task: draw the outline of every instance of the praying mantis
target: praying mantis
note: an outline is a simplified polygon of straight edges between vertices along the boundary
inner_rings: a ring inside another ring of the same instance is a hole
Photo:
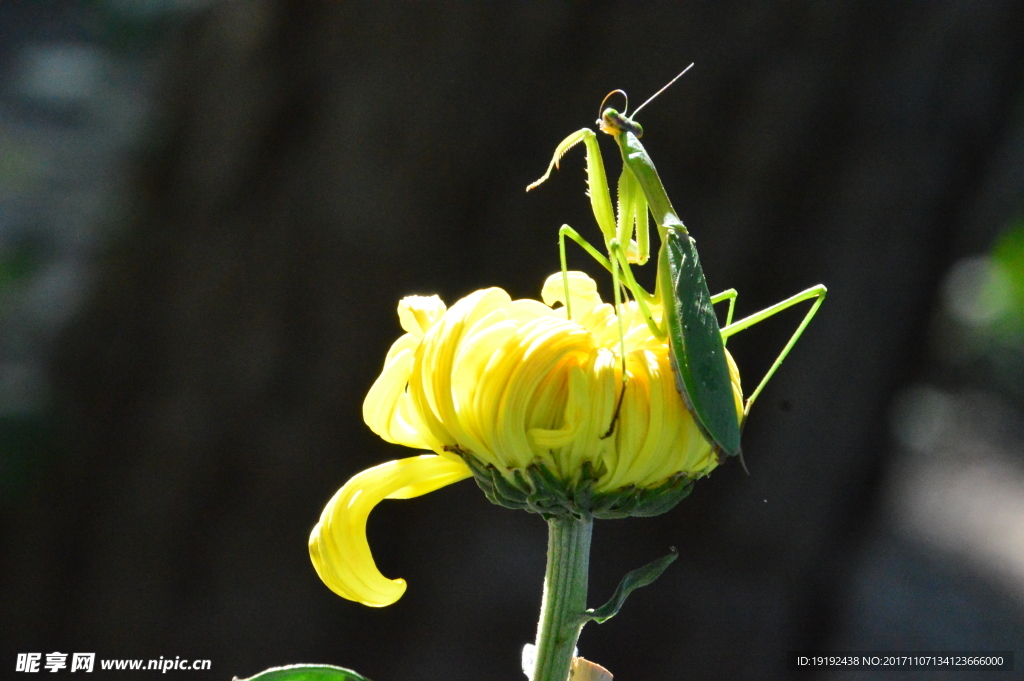
[[[587,127],[570,134],[557,147],[545,175],[527,187],[527,192],[546,181],[565,153],[580,142],[585,144],[589,195],[593,212],[604,238],[606,257],[567,224],[559,229],[559,248],[567,318],[572,319],[565,244],[569,237],[612,274],[616,312],[619,316],[623,387],[619,400],[620,408],[626,380],[625,347],[620,313],[625,289],[632,295],[654,337],[669,342],[676,387],[703,436],[710,442],[717,455],[739,456],[742,464],[741,432],[750,408],[803,333],[825,299],[827,287],[819,284],[738,321],[732,321],[737,292],[734,288],[711,296],[703,273],[694,240],[671,204],[651,159],[639,140],[644,130],[634,119],[641,109],[693,67],[693,63],[641,105],[628,117],[628,97],[621,89],[609,93],[601,103],[597,125],[600,131],[615,138],[624,164],[618,182],[618,210],[613,214],[609,188],[596,133]],[[737,413],[725,351],[727,338],[801,302],[815,301],[756,388],[744,402],[741,417]],[[637,283],[631,265],[644,265],[650,256],[648,213],[654,218],[660,239],[655,290],[652,295]],[[610,97],[620,93],[627,101],[622,113],[604,106]],[[713,305],[728,300],[725,325],[721,327]],[[651,308],[662,310],[661,321],[656,320]],[[605,438],[614,431],[617,409]]]

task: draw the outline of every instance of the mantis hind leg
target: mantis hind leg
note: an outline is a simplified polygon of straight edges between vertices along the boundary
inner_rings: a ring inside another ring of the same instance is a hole
[[[564,224],[559,231],[559,249],[567,317],[571,320],[570,298],[565,241],[567,237],[578,244],[601,265],[612,274],[614,294],[614,301],[619,333],[622,385],[608,430],[602,435],[601,440],[610,437],[614,431],[621,409],[625,394],[627,377],[626,366],[625,335],[622,318],[622,292],[623,285],[632,293],[640,306],[646,322],[652,329],[657,330],[645,301],[649,295],[636,283],[628,263],[625,259],[626,255],[617,238],[609,242],[610,257],[606,258],[572,228]]]
[[[749,396],[744,406],[744,421],[753,403],[799,339],[825,299],[828,289],[823,285],[817,285],[734,323],[728,324],[722,330],[723,340],[730,336],[754,325],[786,309],[804,301],[813,299],[814,302],[755,390]]]
[[[611,258],[606,258],[572,228],[564,224],[559,231],[559,249],[567,319],[572,320],[565,241],[566,237],[573,240],[579,245],[600,264],[612,274],[615,300],[615,308],[619,327],[622,385],[608,430],[602,435],[601,440],[609,437],[614,431],[624,398],[626,385],[626,365],[624,332],[621,315],[621,290],[619,274],[621,265],[615,252],[621,251],[617,240],[612,240],[610,247]]]
[[[568,225],[563,225],[559,230],[559,248],[561,271],[562,272],[567,319],[572,319],[568,279],[568,270],[565,243],[566,237],[570,238],[580,246],[600,264],[615,276],[611,262],[572,228]]]
[[[727,290],[715,295],[711,297],[711,303],[716,304],[724,300],[729,300],[729,305],[725,323],[722,328],[728,327],[732,322],[735,304],[738,294],[737,289],[727,289]],[[726,338],[723,334],[723,345],[725,342]]]
[[[613,434],[620,413],[626,390],[627,379],[625,337],[621,311],[623,290],[620,285],[619,270],[622,265],[619,258],[622,254],[622,249],[618,239],[613,239],[609,244],[609,248],[614,291],[614,303],[619,335],[622,384],[610,424],[608,430],[600,437],[604,440]],[[624,269],[628,271],[629,267],[627,262]]]

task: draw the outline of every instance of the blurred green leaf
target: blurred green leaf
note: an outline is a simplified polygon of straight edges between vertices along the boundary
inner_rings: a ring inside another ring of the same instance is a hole
[[[367,678],[349,669],[328,665],[309,665],[297,664],[268,669],[242,681],[369,681]]]
[[[994,263],[1006,273],[1010,289],[1011,303],[1011,311],[1018,320],[1024,318],[1024,221],[1019,221],[1000,236],[993,248],[991,256]]]

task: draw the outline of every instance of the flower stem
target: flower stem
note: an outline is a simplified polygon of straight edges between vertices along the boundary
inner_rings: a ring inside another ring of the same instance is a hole
[[[549,528],[548,554],[540,619],[538,624],[534,673],[531,681],[564,681],[568,679],[574,651],[584,620],[582,616],[586,608],[589,558],[592,530],[592,519],[579,520],[569,517],[553,517],[548,520]]]

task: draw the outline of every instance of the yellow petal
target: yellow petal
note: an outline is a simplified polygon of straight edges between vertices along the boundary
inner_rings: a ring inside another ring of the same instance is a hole
[[[726,357],[728,364],[735,402],[738,416],[742,423],[744,407],[743,400],[743,394],[741,385],[741,381],[737,365],[731,354],[726,350]]]
[[[384,463],[361,472],[348,481],[329,501],[310,536],[309,549],[312,562],[322,581],[333,591],[344,598],[375,607],[390,605],[398,600],[407,588],[405,580],[384,578],[374,563],[366,537],[366,524],[369,513],[383,498],[404,499],[422,495],[471,476],[470,470],[462,461],[434,455],[423,455]]]
[[[396,341],[389,352],[382,372],[369,391],[363,403],[363,418],[371,430],[389,442],[420,449],[434,449],[441,446],[420,428],[420,421],[408,414],[406,387],[412,368],[415,353],[421,339],[408,332]]]
[[[559,272],[548,277],[542,288],[541,297],[543,302],[549,306],[559,303],[565,304],[565,285],[567,280],[570,295],[573,318],[585,314],[602,302],[597,290],[596,282],[583,272],[575,271],[568,271],[564,275]]]
[[[409,393],[414,408],[419,414],[423,427],[437,441],[444,446],[462,445],[464,434],[458,419],[451,386],[452,374],[452,365],[461,342],[478,321],[494,313],[494,319],[502,319],[505,315],[501,311],[509,306],[511,300],[506,292],[498,288],[490,288],[477,291],[457,302],[431,329],[418,349],[409,381]]]
[[[421,338],[438,319],[444,314],[446,307],[437,295],[427,296],[408,296],[399,301],[398,312],[401,326],[407,332]]]

